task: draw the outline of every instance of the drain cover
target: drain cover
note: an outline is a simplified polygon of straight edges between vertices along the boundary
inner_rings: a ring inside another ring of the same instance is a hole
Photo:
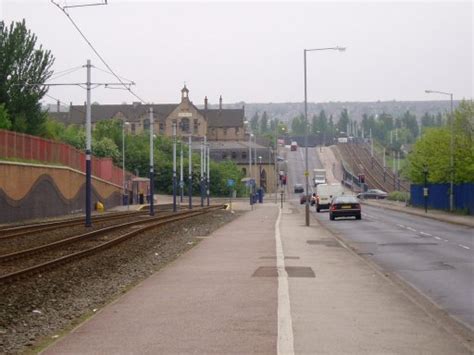
[[[315,274],[311,267],[292,267],[284,267],[289,277],[295,277],[314,278]],[[278,277],[278,272],[277,267],[271,266],[273,267],[264,266],[259,268],[253,273],[252,277]]]
[[[341,247],[340,243],[338,241],[330,239],[325,239],[327,240],[307,240],[307,243],[311,245],[323,245],[327,247]]]
[[[382,243],[377,245],[382,246],[419,246],[434,245],[438,245],[438,243],[430,242],[423,243],[409,242],[394,242],[392,243]]]

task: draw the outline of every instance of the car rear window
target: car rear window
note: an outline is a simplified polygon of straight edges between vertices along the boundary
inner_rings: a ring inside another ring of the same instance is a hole
[[[333,203],[359,203],[357,198],[356,198],[352,196],[340,196],[335,198],[334,197]]]

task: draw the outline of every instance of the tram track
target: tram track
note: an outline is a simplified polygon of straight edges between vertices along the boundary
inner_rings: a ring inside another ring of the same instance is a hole
[[[134,221],[103,228],[37,247],[18,251],[13,253],[5,254],[0,256],[0,284],[4,284],[54,268],[80,258],[100,252],[102,250],[112,247],[130,238],[148,230],[159,226],[204,214],[223,207],[222,205],[218,205],[192,210],[187,210],[155,217],[149,218],[145,220]]]

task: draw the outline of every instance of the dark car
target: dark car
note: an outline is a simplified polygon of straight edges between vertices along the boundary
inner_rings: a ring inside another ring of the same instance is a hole
[[[294,192],[296,193],[300,193],[304,192],[304,188],[302,184],[295,184],[294,187]]]
[[[356,196],[359,198],[364,199],[383,199],[387,198],[388,195],[387,192],[377,189],[370,189],[365,192],[360,193]]]
[[[338,217],[354,217],[359,220],[361,219],[361,206],[359,200],[354,196],[343,195],[345,196],[338,196],[333,198],[330,206],[329,213],[330,220],[334,220]]]

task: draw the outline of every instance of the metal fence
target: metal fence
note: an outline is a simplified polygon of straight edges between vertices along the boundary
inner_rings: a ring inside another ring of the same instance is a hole
[[[67,166],[80,171],[85,172],[85,154],[71,146],[66,144],[29,135],[5,130],[0,130],[0,158],[8,158],[20,160],[30,161]],[[111,158],[100,158],[92,157],[92,173],[94,176],[118,185],[122,187],[123,181],[123,172],[121,168],[114,166]],[[127,176],[132,175],[127,173]]]
[[[466,183],[464,184],[454,185],[454,209],[464,211],[470,215],[474,215],[474,183]],[[450,184],[447,183],[443,184],[428,184],[427,187],[429,192],[427,202],[428,208],[444,210],[449,210],[449,194]],[[411,205],[419,207],[423,207],[425,202],[423,194],[423,185],[415,185],[411,185],[410,193]]]

